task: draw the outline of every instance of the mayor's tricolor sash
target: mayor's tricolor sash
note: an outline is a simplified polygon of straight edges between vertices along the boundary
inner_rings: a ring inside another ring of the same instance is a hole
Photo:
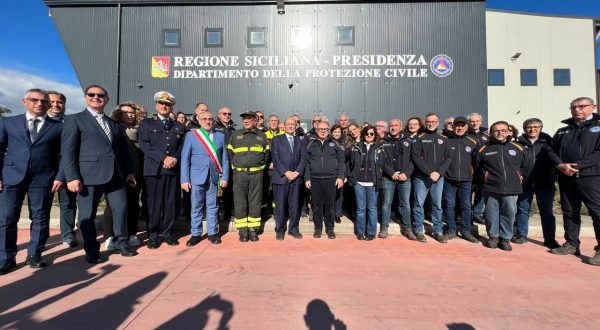
[[[219,161],[219,156],[217,148],[213,141],[210,138],[208,133],[204,129],[200,128],[201,129],[193,129],[192,132],[203,146],[214,164],[219,174],[223,174],[223,171]]]

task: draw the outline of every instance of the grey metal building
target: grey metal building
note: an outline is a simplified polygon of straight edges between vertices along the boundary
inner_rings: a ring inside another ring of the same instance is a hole
[[[475,112],[487,114],[485,1],[261,1],[123,0],[45,0],[82,85],[99,84],[107,88],[112,98],[111,104],[129,100],[143,104],[152,113],[152,95],[158,90],[168,90],[177,97],[176,111],[192,112],[196,102],[203,101],[214,111],[223,106],[229,106],[235,114],[256,109],[285,116],[295,113],[306,119],[317,111],[333,118],[344,112],[359,122],[398,117],[404,120],[412,115],[422,115],[433,110],[444,117]]]

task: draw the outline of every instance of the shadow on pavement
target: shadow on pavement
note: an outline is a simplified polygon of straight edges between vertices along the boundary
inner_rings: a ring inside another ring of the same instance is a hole
[[[46,291],[65,286],[73,285],[63,291],[29,306],[4,314],[0,318],[0,327],[21,328],[36,324],[32,316],[39,310],[72,294],[90,285],[118,269],[120,266],[110,265],[106,265],[100,268],[98,272],[92,272],[89,270],[93,265],[86,263],[83,256],[64,261],[47,268],[36,271],[30,276],[0,287],[0,313],[20,304]]]
[[[320,299],[313,299],[307,306],[306,310],[306,314],[304,316],[304,320],[307,327],[312,330],[331,329],[339,330],[343,330],[348,329],[346,325],[342,320],[336,319],[326,302]]]
[[[156,328],[160,330],[177,329],[184,329],[192,327],[195,329],[204,329],[208,323],[209,311],[214,310],[221,312],[221,317],[218,325],[216,329],[221,330],[229,329],[229,322],[234,315],[233,303],[221,298],[220,294],[213,293],[207,297],[194,307],[186,310],[160,326]]]
[[[469,324],[465,323],[451,323],[446,325],[449,330],[475,330],[476,328]]]

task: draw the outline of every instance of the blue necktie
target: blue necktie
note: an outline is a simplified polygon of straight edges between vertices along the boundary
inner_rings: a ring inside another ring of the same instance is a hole
[[[290,147],[293,153],[294,148],[294,144],[293,137],[289,136],[288,135],[288,139]]]

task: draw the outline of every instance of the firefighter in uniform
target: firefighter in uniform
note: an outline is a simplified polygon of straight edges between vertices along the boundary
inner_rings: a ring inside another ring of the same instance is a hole
[[[235,225],[239,232],[239,238],[241,242],[258,241],[258,229],[261,223],[261,210],[263,175],[264,170],[269,159],[269,143],[265,133],[256,128],[257,117],[253,111],[246,111],[239,116],[243,118],[243,128],[232,133],[230,137],[228,147],[235,185],[233,187],[233,193]]]

